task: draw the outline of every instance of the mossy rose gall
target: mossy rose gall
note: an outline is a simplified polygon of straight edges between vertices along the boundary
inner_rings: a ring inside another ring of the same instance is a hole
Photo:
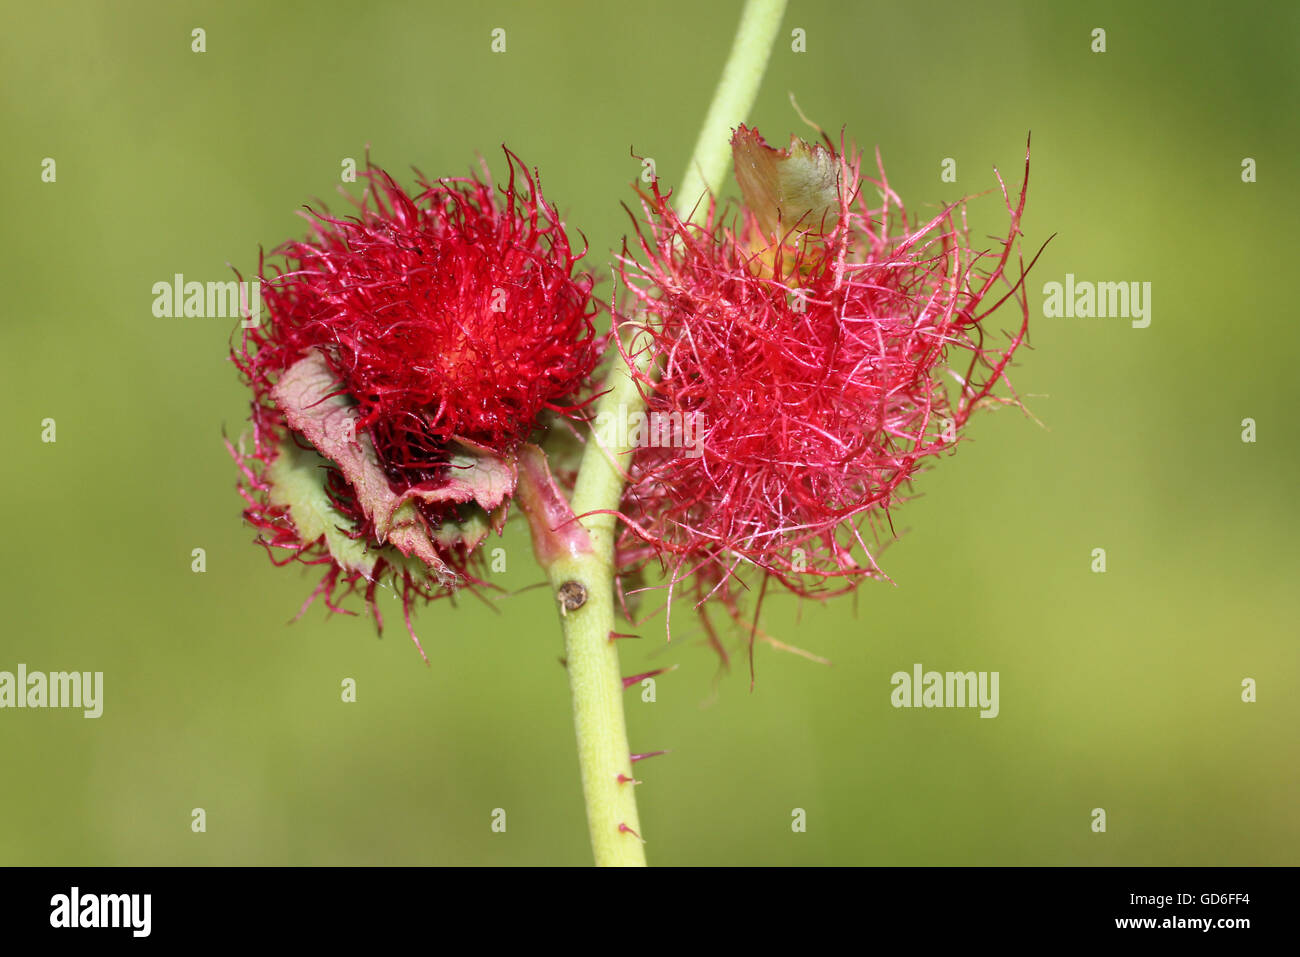
[[[736,617],[748,568],[800,595],[830,595],[880,574],[872,555],[878,531],[889,528],[889,510],[925,461],[952,449],[975,407],[993,396],[1029,327],[1023,276],[1009,273],[1024,206],[1029,171],[1016,201],[1004,193],[1010,223],[998,250],[975,250],[964,227],[963,204],[954,204],[923,221],[911,220],[881,167],[877,179],[863,177],[858,152],[793,139],[788,149],[774,149],[742,124],[732,138],[734,168],[744,202],[732,215],[711,200],[696,223],[682,219],[655,185],[645,199],[636,253],[622,256],[621,276],[632,297],[623,317],[624,339],[637,343],[630,357],[650,418],[682,424],[692,443],[645,442],[633,451],[621,511],[625,527],[618,546],[618,564],[629,582],[650,563],[666,566],[670,589],[686,591],[701,609],[714,602]],[[1007,340],[997,345],[984,320],[1005,301],[1014,303],[1015,327]]]
[[[543,197],[537,178],[508,150],[506,187],[496,190],[488,176],[425,181],[410,195],[385,172],[370,166],[364,174],[366,188],[350,218],[309,212],[312,235],[280,246],[260,269],[266,322],[245,330],[232,356],[253,393],[251,448],[233,450],[244,473],[245,514],[276,559],[322,565],[325,575],[315,593],[335,612],[343,595],[359,589],[379,624],[375,588],[384,583],[400,590],[409,625],[410,604],[480,583],[478,547],[491,531],[500,531],[516,486],[518,453],[547,414],[571,415],[584,404],[602,344],[593,328],[592,277],[576,268],[585,250],[573,248],[556,211]]]

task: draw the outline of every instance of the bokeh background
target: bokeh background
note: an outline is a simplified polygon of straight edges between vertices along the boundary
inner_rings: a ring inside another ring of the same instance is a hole
[[[791,106],[883,154],[893,186],[914,209],[994,187],[993,167],[1017,179],[1030,129],[1034,159],[1024,238],[1030,251],[1055,235],[1031,279],[1032,349],[1021,353],[1012,378],[1041,425],[1010,408],[978,415],[961,450],[921,477],[881,561],[893,579],[825,607],[773,596],[762,613],[766,630],[834,661],[829,668],[759,646],[752,694],[744,663],[725,676],[684,609],[666,647],[660,618],[623,646],[626,673],[678,663],[649,704],[627,693],[632,746],[673,752],[641,767],[641,815],[652,864],[1294,864],[1298,862],[1297,443],[1294,364],[1300,338],[1294,302],[1299,9],[1290,4],[939,2],[924,4],[792,3],[752,120],[776,143],[805,128]],[[63,3],[10,8],[0,42],[4,433],[5,564],[0,669],[104,671],[105,712],[0,710],[0,862],[7,864],[586,864],[590,861],[556,613],[518,526],[505,535],[504,599],[424,608],[416,622],[433,664],[425,667],[394,616],[382,640],[367,620],[311,612],[289,624],[316,575],[272,567],[243,522],[222,434],[242,431],[248,401],[227,358],[228,321],[153,318],[151,285],[178,272],[203,282],[255,271],[258,252],[302,232],[301,205],[337,195],[342,159],[372,157],[398,174],[461,175],[481,152],[499,172],[501,142],[541,169],[546,191],[590,241],[595,268],[619,245],[640,155],[653,157],[666,184],[679,177],[731,41],[739,3],[375,3]],[[891,708],[889,676],[917,662],[929,669],[1000,671],[1002,714]],[[1152,322],[1042,318],[1042,283],[1078,279],[1152,282]],[[1004,232],[1006,214],[994,194],[969,207],[976,237]],[[943,158],[958,160],[957,183],[940,181]],[[57,182],[41,182],[42,158],[57,160]],[[191,549],[206,549],[207,572],[191,572]],[[1244,157],[1258,161],[1258,182],[1242,183]],[[1258,702],[1240,701],[1246,677],[1258,681]],[[1090,51],[1095,27],[1108,31],[1105,54]],[[506,833],[490,830],[493,808],[507,810]],[[357,680],[357,703],[340,702],[346,677]],[[1091,571],[1093,548],[1106,548],[1107,572]],[[40,441],[44,418],[57,420],[57,442]],[[495,27],[506,29],[507,52],[490,52]],[[792,832],[792,809],[807,811],[807,833]],[[206,29],[206,53],[191,52],[193,28]],[[1095,807],[1108,812],[1105,834],[1090,830]],[[206,809],[206,833],[190,830],[195,807]],[[1240,438],[1245,417],[1257,420],[1257,442]],[[790,49],[793,29],[806,30],[806,53]]]

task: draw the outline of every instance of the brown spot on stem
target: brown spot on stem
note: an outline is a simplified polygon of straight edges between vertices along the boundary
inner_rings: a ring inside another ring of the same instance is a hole
[[[571,580],[563,583],[557,591],[557,597],[563,614],[576,610],[584,605],[587,600],[587,591],[584,585],[577,581]]]

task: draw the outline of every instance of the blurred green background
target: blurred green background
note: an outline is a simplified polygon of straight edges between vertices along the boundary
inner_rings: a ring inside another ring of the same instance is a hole
[[[978,415],[960,452],[921,477],[881,563],[894,580],[827,606],[770,598],[762,623],[781,639],[834,659],[828,668],[760,646],[753,694],[743,664],[724,677],[685,608],[666,647],[660,617],[623,646],[626,673],[676,663],[651,704],[627,694],[633,748],[674,752],[642,766],[641,814],[652,864],[1294,864],[1298,862],[1297,435],[1293,360],[1300,344],[1293,294],[1300,16],[1293,4],[1063,4],[942,2],[923,4],[792,3],[752,120],[774,143],[804,129],[787,96],[824,127],[882,151],[892,184],[912,209],[994,187],[993,166],[1017,180],[1028,130],[1034,132],[1026,249],[1056,234],[1030,281],[1033,349],[1021,353],[1012,379],[1043,426],[1010,409]],[[151,285],[178,273],[203,282],[256,271],[258,250],[302,233],[301,204],[335,196],[343,158],[371,155],[409,185],[412,164],[431,176],[463,174],[479,151],[499,172],[502,141],[542,171],[546,193],[587,236],[598,268],[622,239],[638,155],[651,156],[669,185],[680,175],[730,43],[740,4],[329,3],[65,3],[11,8],[0,44],[3,113],[5,498],[8,503],[0,669],[104,671],[105,712],[0,710],[0,862],[7,864],[587,864],[590,860],[556,616],[546,589],[422,609],[416,623],[433,664],[424,667],[394,614],[381,641],[367,620],[311,612],[289,625],[316,574],[272,567],[243,522],[222,432],[241,433],[248,399],[226,357],[229,321],[153,318]],[[891,708],[889,676],[917,662],[929,669],[1000,671],[1001,714]],[[1152,282],[1152,322],[1042,318],[1042,284],[1077,279]],[[513,524],[505,538],[508,592],[540,582],[525,535]],[[1000,198],[986,195],[969,208],[976,238],[1005,231]],[[1242,158],[1257,159],[1258,183],[1241,182]],[[957,183],[940,182],[943,158],[958,160]],[[1240,701],[1245,677],[1258,681],[1258,703]],[[1107,549],[1107,573],[1091,572],[1093,548]],[[191,572],[191,549],[206,549],[207,572]],[[341,681],[357,681],[357,703],[340,702]],[[1242,443],[1243,418],[1257,420],[1258,442]],[[792,809],[806,809],[807,833],[791,832]],[[1106,834],[1091,832],[1094,807],[1108,812]],[[57,160],[57,182],[41,182],[43,158]],[[1107,52],[1090,52],[1095,27],[1107,30]],[[190,831],[194,807],[206,809],[207,832]],[[507,810],[506,833],[490,830],[493,808]],[[44,418],[57,420],[57,442],[40,441]],[[507,52],[490,52],[495,27],[506,29]],[[206,53],[191,52],[193,28],[206,29]],[[806,30],[806,53],[791,51],[793,29]]]

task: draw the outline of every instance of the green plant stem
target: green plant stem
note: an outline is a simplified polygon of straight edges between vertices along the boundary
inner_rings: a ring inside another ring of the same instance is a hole
[[[546,569],[555,589],[574,582],[585,591],[586,603],[565,613],[562,619],[582,781],[595,863],[601,866],[645,866],[623,704],[624,691],[615,640],[614,573],[615,516],[623,492],[629,417],[645,406],[630,371],[620,355],[609,375],[592,434],[584,453],[571,505],[592,537],[592,552],[556,558]],[[755,99],[784,12],[785,0],[746,0],[735,40],[674,203],[679,216],[687,218],[707,191],[716,194],[729,167],[731,128],[745,119]],[[647,349],[636,360],[640,372],[648,369],[651,357]]]

